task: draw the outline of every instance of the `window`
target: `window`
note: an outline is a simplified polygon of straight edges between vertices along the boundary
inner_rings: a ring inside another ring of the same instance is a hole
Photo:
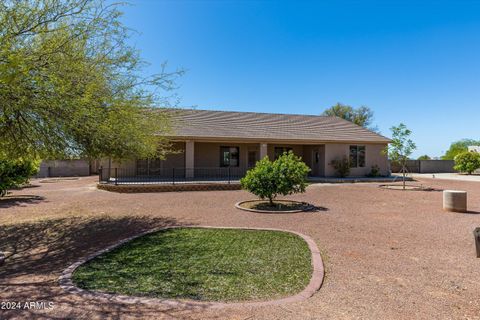
[[[278,159],[282,154],[293,150],[292,149],[291,147],[275,147],[274,149],[275,159]]]
[[[365,159],[366,155],[365,146],[354,145],[350,145],[350,167],[353,168],[361,167],[365,167]]]
[[[239,147],[220,147],[220,166],[223,167],[238,167],[239,165]]]

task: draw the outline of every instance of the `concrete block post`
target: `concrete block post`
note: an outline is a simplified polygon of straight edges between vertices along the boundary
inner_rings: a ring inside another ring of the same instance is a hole
[[[443,209],[447,211],[460,212],[466,212],[467,210],[467,192],[465,191],[453,190],[444,190],[443,193]]]
[[[186,141],[185,150],[185,177],[188,178],[194,178],[194,141],[188,140],[190,141]]]
[[[262,159],[266,156],[268,156],[268,144],[264,143],[261,143],[260,146],[260,159]]]

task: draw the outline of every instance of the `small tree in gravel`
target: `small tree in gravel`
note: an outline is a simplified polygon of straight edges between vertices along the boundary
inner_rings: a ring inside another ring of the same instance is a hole
[[[480,169],[480,153],[467,151],[459,154],[455,156],[454,161],[455,159],[455,164],[454,169],[461,172],[465,172],[469,174],[469,175],[473,173],[475,170]]]
[[[288,195],[296,193],[301,193],[305,192],[306,185],[306,179],[310,169],[305,163],[301,161],[301,158],[296,156],[291,151],[282,155],[276,160],[272,162],[266,157],[257,162],[255,167],[247,172],[246,176],[240,180],[242,188],[256,195],[262,199],[268,199],[270,206],[274,207],[274,199],[279,195]]]
[[[409,157],[413,152],[416,148],[415,143],[410,139],[411,131],[407,128],[405,124],[401,123],[397,126],[391,127],[392,135],[392,140],[389,146],[388,145],[384,152],[388,154],[389,159],[393,162],[400,164],[401,168],[403,184],[403,188],[405,191],[405,185],[407,169],[407,161]]]

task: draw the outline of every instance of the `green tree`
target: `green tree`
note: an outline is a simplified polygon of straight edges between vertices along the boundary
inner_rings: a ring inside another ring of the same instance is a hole
[[[378,131],[378,128],[375,126],[371,126],[374,118],[374,112],[370,108],[366,106],[362,106],[357,108],[354,108],[351,106],[338,103],[337,104],[327,109],[323,113],[323,115],[328,116],[336,116],[351,122],[355,124],[369,129],[373,131]]]
[[[443,159],[441,160],[454,160],[455,156],[461,153],[468,151],[468,146],[480,146],[480,140],[468,139],[461,139],[463,140],[456,141],[452,143],[451,144],[449,148],[446,152],[441,158]]]
[[[170,129],[170,120],[166,113],[153,107],[159,105],[167,105],[172,100],[166,92],[175,89],[175,80],[183,71],[167,72],[165,67],[156,74],[147,77],[141,76],[145,65],[136,49],[128,44],[130,33],[120,20],[121,13],[117,4],[108,5],[102,0],[21,0],[17,1],[3,1],[0,5],[0,120],[0,149],[9,159],[20,159],[24,157],[63,158],[83,156],[91,158],[104,157],[123,158],[136,156],[143,157],[161,155],[169,148],[164,136]]]
[[[431,160],[431,157],[427,155],[423,155],[417,158],[419,159],[416,160]]]
[[[8,190],[21,185],[27,183],[31,176],[35,175],[38,171],[39,167],[39,161],[24,159],[11,160],[4,158],[0,158],[0,197],[5,196]]]
[[[412,132],[407,128],[405,124],[401,123],[397,126],[391,127],[392,135],[392,140],[389,145],[384,151],[388,156],[391,161],[398,163],[402,167],[401,172],[402,172],[403,188],[405,190],[406,177],[407,169],[406,165],[410,155],[411,155],[416,148],[415,144],[410,138]]]
[[[273,200],[279,195],[289,195],[295,193],[301,193],[305,192],[306,185],[306,178],[311,169],[303,162],[291,151],[282,155],[276,160],[272,162],[266,157],[257,162],[255,167],[249,170],[244,178],[241,179],[242,188],[256,195],[262,199],[268,198],[270,206],[274,206]]]
[[[454,169],[463,173],[465,172],[470,175],[471,174],[475,171],[475,170],[480,169],[480,153],[466,151],[456,155],[454,159],[455,160],[455,164]]]

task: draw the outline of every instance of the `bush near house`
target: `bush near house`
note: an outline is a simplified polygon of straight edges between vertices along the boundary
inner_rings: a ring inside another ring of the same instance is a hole
[[[349,159],[345,156],[344,157],[340,159],[336,159],[332,161],[331,160],[331,164],[334,168],[338,177],[342,178],[347,177],[350,173],[350,163]]]
[[[461,172],[465,172],[469,174],[472,174],[475,170],[480,169],[480,153],[466,151],[459,154],[455,156],[454,161],[455,159],[455,164],[454,169]]]
[[[35,175],[38,171],[39,167],[39,162],[37,161],[19,159],[21,160],[0,159],[0,196],[5,196],[8,190],[19,186],[23,184],[27,183],[31,176]]]
[[[381,176],[380,171],[380,170],[379,166],[375,164],[371,166],[371,170],[370,173],[367,174],[367,177],[372,177],[372,178]]]
[[[266,157],[257,162],[256,166],[252,169],[248,171],[245,177],[240,180],[242,188],[254,194],[262,199],[268,199],[270,206],[275,207],[273,200],[279,195],[288,195],[296,193],[304,193],[307,185],[306,179],[310,169],[305,163],[301,161],[301,158],[296,156],[291,151],[282,155],[276,160],[272,162]]]

